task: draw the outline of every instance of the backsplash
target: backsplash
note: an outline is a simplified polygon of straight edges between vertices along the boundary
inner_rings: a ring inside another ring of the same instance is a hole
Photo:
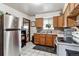
[[[44,28],[37,28],[37,33],[40,33],[43,29]]]

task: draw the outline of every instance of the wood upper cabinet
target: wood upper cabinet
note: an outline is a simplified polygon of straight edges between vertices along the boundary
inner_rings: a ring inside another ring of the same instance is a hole
[[[53,26],[56,27],[64,27],[64,20],[63,16],[54,16],[53,19]]]
[[[54,16],[53,19],[53,25],[54,27],[58,27],[58,22],[57,24],[58,20],[58,16]]]
[[[77,3],[68,3],[67,7],[65,8],[64,15],[64,19],[66,22],[65,21],[66,25],[64,26],[68,27],[72,27],[76,26],[76,16],[79,15],[79,4]]]
[[[75,27],[76,25],[76,17],[68,17],[67,20],[67,27]]]
[[[79,4],[79,3],[74,3],[75,5],[75,9]]]
[[[68,3],[67,7],[65,9],[64,13],[68,14],[67,15],[67,17],[71,17],[79,15],[79,3]]]
[[[74,10],[75,6],[75,3],[69,3],[68,6],[69,6],[69,10],[70,12]]]
[[[37,26],[38,28],[43,27],[43,18],[36,18],[35,24],[36,28]]]
[[[64,20],[63,16],[58,16],[58,27],[64,27]]]

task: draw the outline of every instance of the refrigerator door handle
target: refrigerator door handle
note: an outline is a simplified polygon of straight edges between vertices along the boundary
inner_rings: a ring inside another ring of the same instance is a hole
[[[17,31],[22,29],[5,29],[5,31]]]

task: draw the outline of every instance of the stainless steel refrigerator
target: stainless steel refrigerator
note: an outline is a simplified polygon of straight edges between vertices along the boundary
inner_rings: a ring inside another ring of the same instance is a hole
[[[18,25],[19,23],[19,18],[16,17],[8,14],[4,15],[4,55],[7,56],[19,56],[19,32],[20,30]]]

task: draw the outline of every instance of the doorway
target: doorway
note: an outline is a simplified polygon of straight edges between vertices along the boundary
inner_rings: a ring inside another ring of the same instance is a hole
[[[29,20],[25,18],[23,18],[23,28],[26,29],[26,41],[29,42],[30,40],[30,20]]]
[[[4,30],[3,32],[4,24],[4,15],[2,11],[0,11],[0,56],[3,56],[4,54]]]
[[[21,47],[27,46],[25,45],[27,44],[25,43],[30,42],[30,20],[29,20],[25,18],[23,18],[23,23],[21,33]]]

